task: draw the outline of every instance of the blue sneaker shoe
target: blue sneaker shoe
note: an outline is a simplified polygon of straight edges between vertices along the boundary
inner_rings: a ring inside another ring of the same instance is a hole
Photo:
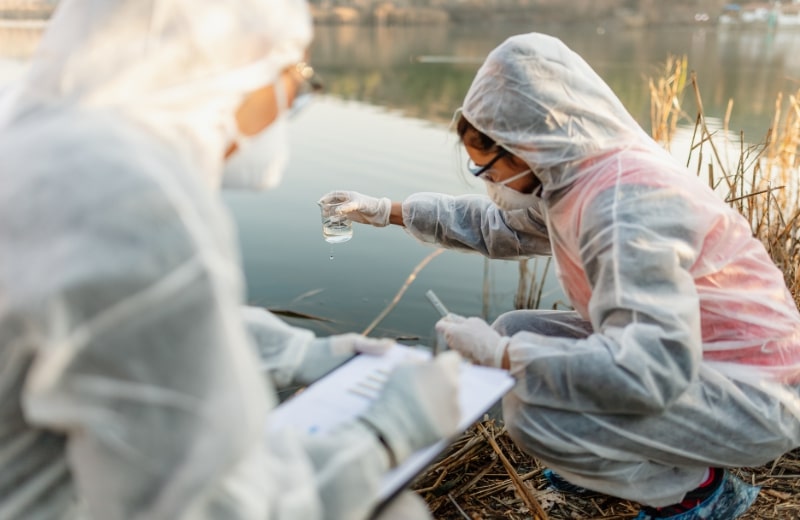
[[[543,475],[551,487],[557,491],[567,494],[582,496],[591,495],[596,493],[583,487],[572,484],[552,470],[547,468],[542,471],[542,475]]]
[[[635,520],[654,520],[658,519],[681,520],[733,520],[747,511],[757,498],[761,486],[753,486],[749,485],[722,468],[710,468],[716,474],[711,484],[702,487],[688,493],[683,502],[662,508],[656,508],[644,507],[639,513]]]

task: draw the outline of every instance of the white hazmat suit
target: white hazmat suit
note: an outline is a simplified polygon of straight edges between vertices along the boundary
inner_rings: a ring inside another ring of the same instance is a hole
[[[374,506],[378,482],[390,463],[389,453],[368,426],[357,420],[327,437],[306,437],[287,432],[266,434],[268,410],[277,402],[271,385],[318,377],[320,366],[302,366],[307,361],[327,363],[343,343],[354,345],[350,334],[324,340],[285,324],[263,311],[246,311],[250,335],[242,314],[243,285],[234,226],[217,194],[225,150],[237,135],[234,113],[246,94],[274,82],[282,69],[301,60],[311,39],[310,15],[304,0],[61,0],[27,74],[0,116],[0,363],[0,519],[276,519],[365,518]],[[399,460],[426,444],[455,433],[458,397],[450,383],[457,378],[457,358],[397,371],[385,386],[394,406],[374,407],[367,414]],[[419,390],[427,377],[441,383],[430,390],[445,400],[430,399],[416,412],[404,404],[422,401]],[[263,377],[253,340],[258,340],[268,377]]]
[[[758,466],[800,445],[800,316],[781,274],[743,218],[646,135],[609,88],[584,60],[556,39],[538,33],[512,37],[492,52],[480,69],[463,103],[463,117],[531,167],[542,185],[528,210],[505,213],[486,201],[449,200],[436,196],[413,196],[402,205],[406,228],[418,238],[450,246],[462,244],[497,259],[551,253],[562,288],[588,331],[574,323],[569,333],[553,335],[545,315],[523,311],[500,317],[494,326],[511,339],[508,347],[511,369],[520,382],[503,402],[504,416],[515,440],[577,485],[655,506],[678,503],[686,491],[698,485],[707,466]]]
[[[518,385],[503,400],[504,419],[514,440],[576,485],[657,507],[680,502],[686,492],[698,486],[709,466],[733,467],[761,465],[800,445],[800,316],[781,274],[742,216],[646,135],[605,82],[582,59],[554,37],[535,33],[512,36],[490,53],[474,79],[461,109],[464,118],[498,145],[526,163],[541,184],[532,194],[515,193],[514,204],[527,197],[527,208],[500,210],[500,187],[487,182],[490,197],[417,193],[402,201],[402,223],[411,235],[423,242],[506,260],[552,254],[558,279],[575,311],[513,311],[499,317],[491,330],[481,319],[441,320],[437,329],[483,364],[500,365],[505,347]],[[391,201],[350,192],[352,219],[381,226],[390,223]]]

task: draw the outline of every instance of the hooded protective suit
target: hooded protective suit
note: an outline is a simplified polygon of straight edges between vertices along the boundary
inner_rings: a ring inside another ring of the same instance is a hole
[[[381,474],[388,468],[388,455],[373,434],[356,423],[327,438],[305,438],[285,432],[265,434],[267,411],[276,403],[270,380],[258,372],[259,361],[242,317],[243,286],[234,226],[216,193],[225,150],[236,134],[234,114],[245,94],[275,81],[282,68],[302,60],[311,38],[311,21],[306,2],[294,0],[61,0],[28,72],[0,116],[0,366],[0,519],[92,518],[97,519],[276,519],[363,518],[371,510]],[[314,335],[277,324],[267,341],[310,341]],[[274,377],[282,368],[266,363]]]
[[[675,503],[699,483],[707,466],[756,466],[800,445],[800,316],[781,275],[743,217],[646,135],[614,94],[586,62],[556,39],[539,33],[511,37],[490,54],[475,77],[462,108],[465,119],[528,165],[542,184],[527,209],[502,211],[484,196],[453,197],[429,193],[413,194],[402,203],[405,229],[421,241],[507,259],[552,254],[561,285],[577,313],[520,311],[501,316],[493,326],[511,337],[508,349],[512,371],[520,381],[504,401],[504,417],[515,440],[577,485],[656,506]]]

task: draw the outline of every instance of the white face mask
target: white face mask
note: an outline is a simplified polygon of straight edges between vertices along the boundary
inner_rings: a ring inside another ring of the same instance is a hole
[[[511,210],[527,208],[536,205],[537,196],[533,194],[528,194],[522,193],[506,185],[526,175],[532,174],[532,170],[528,169],[501,182],[494,182],[484,179],[486,185],[487,193],[491,200],[499,207],[504,210]]]
[[[280,182],[289,157],[288,134],[288,113],[286,97],[282,81],[279,77],[274,85],[274,89],[278,108],[278,114],[275,120],[259,133],[252,136],[246,136],[239,133],[235,141],[237,148],[227,160],[224,166],[222,181],[222,189],[251,190],[264,190],[276,187]]]

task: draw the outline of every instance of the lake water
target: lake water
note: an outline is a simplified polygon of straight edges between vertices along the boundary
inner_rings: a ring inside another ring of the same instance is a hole
[[[586,59],[618,94],[631,113],[649,130],[649,104],[648,77],[657,77],[668,55],[687,55],[690,68],[696,71],[706,114],[714,121],[724,116],[730,98],[734,100],[730,129],[735,134],[742,132],[748,142],[760,142],[768,131],[777,92],[795,93],[800,72],[800,30],[782,30],[774,33],[705,27],[620,30],[594,26],[488,26],[367,28],[363,27],[318,27],[311,54],[314,67],[325,81],[327,91],[291,122],[291,162],[281,187],[263,194],[224,194],[239,225],[249,299],[254,304],[316,316],[328,321],[287,318],[291,323],[309,327],[322,334],[364,330],[387,308],[418,267],[436,249],[418,243],[397,226],[380,229],[356,224],[352,241],[331,245],[323,241],[317,198],[331,189],[348,189],[399,200],[416,191],[437,191],[455,194],[484,192],[480,181],[469,180],[459,173],[465,157],[448,125],[484,56],[509,35],[536,30],[558,36]],[[481,315],[490,320],[513,307],[519,283],[519,261],[487,261],[480,256],[446,251],[430,260],[417,274],[390,313],[378,325],[371,335],[409,338],[408,342],[429,344],[438,315],[423,296],[431,288],[451,311],[464,315]],[[35,29],[20,30],[0,28],[0,85],[22,74],[39,34]],[[542,292],[542,307],[563,306],[564,298],[556,283],[549,277]],[[692,125],[685,125],[676,139],[673,153],[685,160]],[[542,270],[545,260],[529,261],[528,268]],[[692,94],[687,91],[685,108],[693,111]]]

